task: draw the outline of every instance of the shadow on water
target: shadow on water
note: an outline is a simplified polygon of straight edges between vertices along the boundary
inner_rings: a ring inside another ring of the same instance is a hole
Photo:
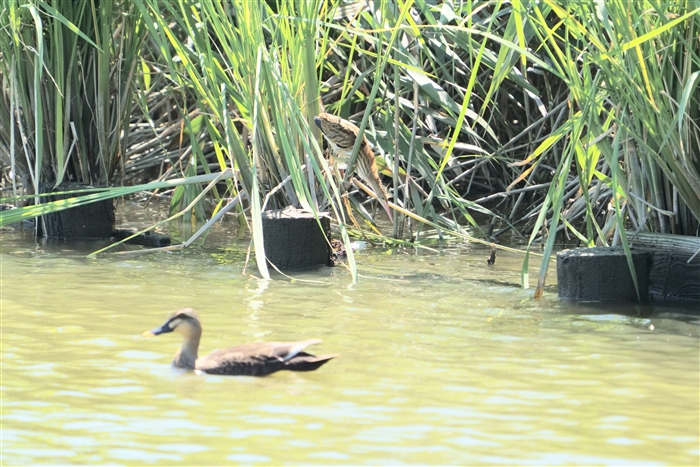
[[[561,314],[574,316],[580,319],[588,319],[599,322],[614,321],[622,323],[626,322],[634,327],[647,328],[659,332],[666,332],[696,336],[700,336],[700,310],[697,304],[686,301],[674,301],[670,302],[659,302],[643,305],[621,302],[571,302],[562,307]]]

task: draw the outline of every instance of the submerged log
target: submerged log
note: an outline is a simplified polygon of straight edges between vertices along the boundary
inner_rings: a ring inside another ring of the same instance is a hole
[[[297,271],[309,269],[320,266],[332,266],[331,258],[330,235],[330,219],[326,213],[319,213],[318,222],[313,214],[291,208],[279,211],[266,211],[262,213],[262,221],[265,251],[268,262],[282,271]]]
[[[38,223],[38,235],[50,238],[68,239],[77,238],[100,238],[111,237],[115,220],[115,214],[114,201],[110,199],[71,208],[42,216]],[[72,183],[59,185],[59,187],[46,186],[42,193],[53,192],[61,192],[91,188],[93,187],[83,184]],[[77,196],[69,194],[58,194],[42,198],[43,202],[48,202],[67,199]]]
[[[624,301],[639,302],[624,250],[620,247],[596,247],[594,248],[577,248],[563,251],[557,254],[557,273],[559,297],[565,299],[581,301]],[[647,304],[649,297],[649,274],[651,263],[651,256],[649,252],[644,250],[632,250],[632,255],[639,291],[639,301]]]
[[[641,232],[636,234],[628,233],[629,242],[636,247],[643,247],[652,252],[653,258],[650,274],[650,290],[651,298],[655,300],[685,300],[700,301],[700,238],[687,236]]]

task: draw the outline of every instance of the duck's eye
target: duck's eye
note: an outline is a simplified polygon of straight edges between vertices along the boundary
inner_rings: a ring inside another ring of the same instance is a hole
[[[183,315],[179,315],[179,316],[169,322],[168,325],[171,330],[174,329],[181,324],[183,320],[181,317]]]

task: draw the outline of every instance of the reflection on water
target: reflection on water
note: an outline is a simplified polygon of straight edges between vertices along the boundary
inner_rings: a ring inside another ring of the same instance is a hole
[[[201,246],[180,252],[131,257],[109,255],[86,260],[84,256],[100,246],[67,244],[38,246],[10,231],[2,236],[2,464],[31,464],[522,464],[699,465],[699,322],[694,310],[669,307],[593,306],[558,302],[553,288],[542,301],[517,286],[521,259],[501,253],[494,268],[484,264],[489,250],[463,246],[446,248],[440,253],[401,254],[385,250],[360,252],[361,282],[352,286],[343,267],[298,276],[316,282],[260,281],[242,273],[247,243],[228,244],[225,222]],[[202,353],[242,342],[323,338],[316,352],[342,355],[311,374],[282,372],[263,378],[198,375],[170,368],[170,361],[180,342],[175,334],[143,339],[141,332],[162,323],[169,313],[182,306],[196,307],[204,323]]]

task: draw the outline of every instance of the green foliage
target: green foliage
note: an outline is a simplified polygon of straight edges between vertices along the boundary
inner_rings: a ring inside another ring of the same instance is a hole
[[[558,161],[558,172],[576,170],[578,183],[585,200],[585,232],[574,232],[590,244],[596,240],[607,245],[614,225],[614,233],[628,250],[624,228],[630,223],[634,229],[691,233],[697,229],[700,216],[700,129],[696,123],[700,96],[696,89],[700,57],[700,50],[697,46],[700,29],[700,8],[692,2],[671,2],[667,3],[614,1],[605,3],[573,2],[561,7],[553,2],[533,5],[528,17],[541,48],[567,86],[570,111],[566,132],[557,136],[565,139],[562,151],[565,157]],[[556,231],[562,210],[561,199],[567,189],[564,183],[553,183],[550,188],[550,196],[542,206],[539,221],[544,222],[543,213],[553,206],[549,230]],[[602,187],[609,189],[616,221],[603,228],[598,224],[595,198]],[[548,261],[555,235],[550,235],[546,245],[538,289],[541,294]],[[529,159],[535,165],[541,162],[555,139],[545,141]],[[566,226],[573,231],[571,223]]]
[[[7,0],[0,10],[0,55],[0,76],[4,84],[0,99],[0,151],[3,163],[10,165],[13,187],[19,183],[30,192],[39,193],[41,183],[57,185],[64,181],[82,182],[103,185],[111,180],[119,164],[124,142],[128,134],[132,103],[131,92],[144,34],[137,16],[128,2],[94,2],[87,0],[69,1]]]
[[[475,213],[492,217],[492,242],[507,231],[527,240],[528,253],[539,242],[545,251],[536,293],[541,293],[554,242],[568,234],[584,245],[620,243],[627,248],[625,229],[697,234],[700,216],[700,47],[700,8],[692,1],[531,2],[396,0],[369,3],[311,0],[278,1],[142,0],[88,13],[89,2],[78,2],[48,17],[51,6],[35,0],[12,0],[1,13],[5,26],[0,34],[1,72],[11,78],[0,99],[2,122],[0,144],[16,167],[23,162],[31,176],[48,164],[59,181],[67,172],[95,181],[93,173],[112,174],[122,153],[117,148],[132,101],[125,85],[107,107],[107,96],[72,105],[70,111],[46,105],[65,93],[88,96],[86,72],[94,73],[94,90],[103,91],[118,82],[103,57],[124,57],[109,63],[125,77],[140,77],[141,91],[135,99],[151,126],[149,93],[169,94],[183,118],[179,133],[169,131],[186,149],[176,164],[182,176],[193,177],[211,170],[234,169],[223,194],[214,189],[215,198],[244,194],[250,211],[259,267],[265,275],[259,210],[297,206],[312,211],[331,210],[344,240],[349,241],[344,208],[352,205],[363,220],[372,220],[352,190],[347,204],[322,152],[322,141],[312,118],[323,110],[355,121],[385,165],[397,213],[393,237],[420,239],[423,228],[433,229],[440,237],[471,238],[470,231],[482,233]],[[72,139],[68,123],[85,108],[96,109],[97,132]],[[200,199],[201,184],[178,187],[173,198],[173,213]],[[56,51],[77,46],[80,52],[76,61],[54,59]],[[100,27],[90,27],[94,17],[118,31],[111,42]],[[48,158],[34,157],[35,149],[48,141],[50,136]],[[114,28],[118,8],[126,8],[123,29]],[[135,48],[147,32],[150,46],[139,56]],[[33,132],[34,121],[63,131]],[[195,203],[192,213],[203,218],[204,210]],[[79,159],[95,152],[92,165]],[[57,38],[44,44],[47,30]]]
[[[183,94],[181,101],[186,102],[191,95],[207,120],[206,131],[217,155],[220,169],[233,167],[251,205],[252,228],[259,270],[266,275],[260,218],[261,196],[278,188],[269,201],[268,208],[281,208],[291,204],[315,212],[320,209],[315,180],[324,181],[329,170],[319,148],[319,134],[311,122],[320,111],[315,43],[319,33],[317,16],[321,1],[281,2],[276,12],[265,2],[234,1],[226,4],[185,0],[169,3],[151,0],[137,4],[146,21],[146,26],[170,72],[170,76]],[[190,131],[193,150],[188,168],[209,167],[194,140],[199,136]],[[321,190],[326,199],[341,203],[337,186],[321,182]],[[226,188],[231,195],[237,195],[239,186],[232,180]]]

